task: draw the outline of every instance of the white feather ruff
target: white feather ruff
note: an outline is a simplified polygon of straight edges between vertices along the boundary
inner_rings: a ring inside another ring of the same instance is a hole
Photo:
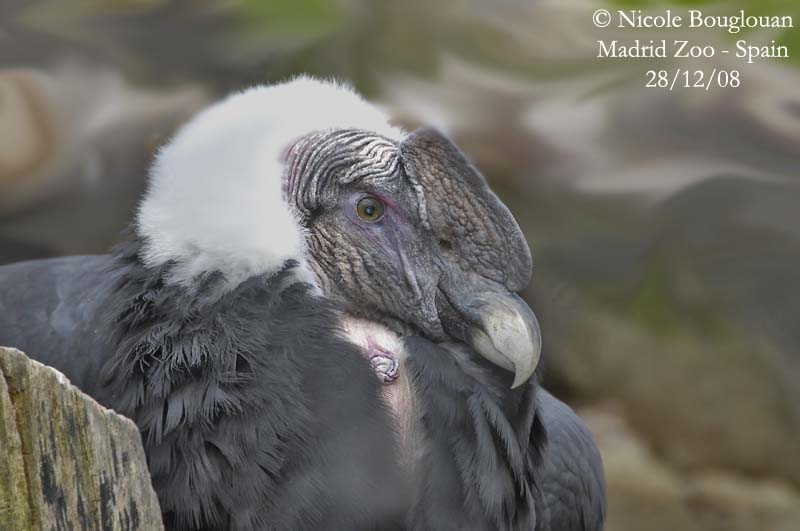
[[[174,138],[159,153],[149,175],[149,187],[138,213],[136,229],[145,242],[143,258],[148,266],[155,266],[171,260],[176,262],[170,281],[190,284],[199,273],[220,270],[232,286],[251,276],[277,270],[289,259],[297,260],[305,270],[305,242],[302,230],[285,201],[282,184],[284,173],[283,154],[298,138],[315,131],[345,128],[366,129],[398,141],[405,133],[389,124],[387,115],[375,106],[366,102],[349,87],[335,82],[300,77],[281,84],[255,87],[230,96],[200,113],[178,131]]]

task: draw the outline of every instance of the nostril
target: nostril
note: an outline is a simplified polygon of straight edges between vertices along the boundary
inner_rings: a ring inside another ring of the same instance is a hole
[[[445,239],[439,239],[438,242],[441,249],[449,251],[452,250],[452,244],[449,240]]]

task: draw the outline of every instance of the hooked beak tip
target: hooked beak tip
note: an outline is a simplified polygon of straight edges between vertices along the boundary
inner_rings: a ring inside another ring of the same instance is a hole
[[[472,329],[470,341],[480,354],[493,363],[515,373],[512,389],[522,386],[533,375],[539,362],[541,349],[541,336],[538,322],[533,312],[524,301],[516,295],[491,293],[480,297],[474,306],[476,317],[476,322]]]

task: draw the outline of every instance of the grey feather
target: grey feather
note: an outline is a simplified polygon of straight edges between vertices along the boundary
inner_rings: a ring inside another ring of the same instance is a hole
[[[542,531],[575,531],[602,530],[606,515],[606,499],[605,482],[601,457],[589,431],[577,415],[568,406],[543,390],[538,395],[539,406],[547,431],[549,442],[544,452],[542,467],[538,472],[544,495],[543,505],[539,508],[544,526],[536,528]]]

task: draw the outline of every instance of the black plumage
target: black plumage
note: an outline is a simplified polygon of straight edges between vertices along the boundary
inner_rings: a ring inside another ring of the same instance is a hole
[[[139,262],[136,243],[121,246],[112,256],[80,257],[23,263],[0,268],[0,305],[4,310],[0,317],[0,344],[16,345],[34,357],[63,371],[73,382],[104,404],[133,419],[141,430],[154,485],[168,526],[175,529],[390,529],[402,522],[407,490],[398,466],[391,461],[396,445],[386,406],[381,402],[379,383],[361,354],[335,330],[335,309],[326,300],[310,295],[306,284],[292,281],[292,263],[268,278],[254,277],[220,298],[209,296],[219,279],[210,274],[195,291],[162,282],[168,267],[150,271]],[[75,323],[89,324],[77,331]]]

